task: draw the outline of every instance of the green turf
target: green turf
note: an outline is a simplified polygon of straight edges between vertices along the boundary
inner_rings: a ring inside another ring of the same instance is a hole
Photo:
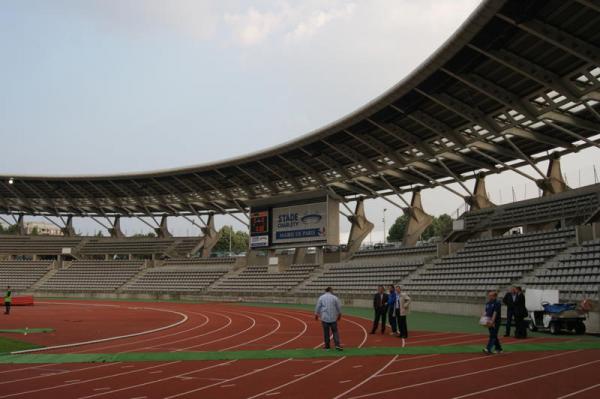
[[[462,316],[422,312],[418,312],[412,311],[408,317],[408,322],[409,330],[418,331],[465,333],[487,334],[487,330],[482,327],[478,324],[479,318],[470,316]],[[252,303],[251,303],[240,303],[241,305],[263,307],[285,308],[300,309],[313,311],[315,307],[311,305],[293,304]],[[349,315],[364,318],[371,321],[373,317],[373,310],[368,308],[348,307],[343,307],[343,313]],[[549,336],[545,333],[530,333],[531,336]]]
[[[0,333],[10,333],[21,334],[42,333],[47,333],[52,332],[55,330],[51,328],[22,328],[20,329],[0,329]]]
[[[0,354],[6,354],[15,351],[30,349],[39,348],[40,346],[21,341],[5,337],[0,337]],[[0,356],[0,359],[4,357]]]
[[[235,360],[251,360],[299,358],[317,358],[347,356],[354,357],[363,356],[448,354],[467,353],[481,353],[481,345],[455,345],[453,346],[436,346],[388,347],[349,348],[341,352],[316,349],[294,349],[266,351],[262,350],[241,351],[197,352],[137,352],[106,354],[86,354],[82,353],[72,354],[28,354],[6,355],[0,356],[0,364],[78,363],[107,362],[179,361]],[[560,351],[584,349],[600,349],[600,342],[580,341],[571,341],[567,342],[533,343],[506,344],[505,351],[510,352]]]

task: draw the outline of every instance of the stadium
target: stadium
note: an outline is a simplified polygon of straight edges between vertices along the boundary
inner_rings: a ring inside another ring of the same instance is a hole
[[[600,156],[600,3],[593,0],[485,0],[435,53],[395,86],[356,111],[321,128],[280,145],[222,161],[172,169],[109,175],[38,176],[0,173],[0,221],[12,234],[0,234],[0,281],[7,312],[0,325],[0,398],[269,398],[360,398],[389,396],[451,398],[495,398],[506,395],[521,398],[600,398],[600,183],[575,186],[565,180],[560,161],[587,151]],[[496,354],[481,353],[493,331],[503,333],[507,309],[487,314],[486,297],[495,291],[499,300],[514,287],[521,287],[527,303],[524,315],[514,319],[528,337],[504,336]],[[409,335],[380,334],[372,319],[380,285],[399,286],[396,307],[408,293],[411,313],[393,313],[408,322]],[[366,244],[375,224],[364,205],[377,200],[402,212],[406,221],[399,243]],[[453,216],[451,230],[436,239],[422,239],[435,219],[422,203],[434,188],[458,197],[466,205]],[[511,172],[537,185],[539,196],[501,204],[491,200],[485,180]],[[248,231],[248,245],[243,254],[217,253],[216,217],[229,217]],[[339,351],[324,349],[323,326],[328,323],[319,298],[329,286],[342,303]],[[168,223],[177,217],[202,230],[200,236],[174,236]],[[74,220],[91,220],[107,231],[107,237],[76,234]],[[143,222],[154,234],[128,237],[120,223],[129,218]],[[347,239],[340,240],[342,222],[350,225]],[[28,230],[27,219],[46,222]],[[37,234],[42,227],[57,234]]]

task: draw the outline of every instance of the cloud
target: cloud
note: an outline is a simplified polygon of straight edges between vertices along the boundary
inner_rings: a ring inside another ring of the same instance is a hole
[[[271,4],[271,8],[263,12],[252,7],[242,12],[228,12],[224,14],[223,20],[236,44],[243,46],[253,46],[264,43],[267,39],[272,38],[274,46],[283,43],[289,43],[313,37],[323,28],[334,20],[350,16],[355,8],[355,4],[344,1],[335,0],[326,2],[325,6],[320,2],[309,1],[300,3],[276,2]]]
[[[352,14],[356,6],[354,3],[348,3],[337,9],[323,10],[318,10],[299,22],[292,31],[286,34],[286,38],[290,40],[299,40],[312,37],[322,28],[331,21],[338,18],[348,17]]]
[[[223,18],[226,25],[232,30],[232,34],[239,44],[249,46],[259,44],[280,27],[286,18],[285,12],[261,12],[253,8],[251,8],[245,12],[240,14],[234,14],[226,13]]]

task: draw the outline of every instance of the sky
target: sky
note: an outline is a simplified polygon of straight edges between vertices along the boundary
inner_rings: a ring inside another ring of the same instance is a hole
[[[154,170],[199,164],[237,156],[285,142],[341,118],[393,86],[423,61],[448,38],[477,6],[476,0],[321,0],[293,1],[271,0],[253,1],[231,0],[52,0],[4,0],[0,4],[0,138],[4,144],[0,159],[0,174],[36,174],[51,175],[104,174]],[[513,172],[489,178],[487,186],[493,201],[502,203],[538,195],[534,185]],[[570,156],[563,163],[563,170],[573,186],[594,183],[594,166],[600,172],[597,149]],[[454,213],[463,204],[460,198],[440,188],[423,192],[423,205],[431,214]],[[367,213],[376,225],[370,240],[382,240],[384,207],[388,227],[401,210],[378,199],[367,202]],[[172,220],[171,231],[178,235],[200,234],[196,228],[181,220]],[[76,229],[92,234],[101,227],[88,220],[76,220]],[[147,230],[143,222],[123,221],[124,229],[130,234]],[[242,225],[229,217],[218,217],[217,224]],[[348,223],[342,223],[342,240],[347,236]]]

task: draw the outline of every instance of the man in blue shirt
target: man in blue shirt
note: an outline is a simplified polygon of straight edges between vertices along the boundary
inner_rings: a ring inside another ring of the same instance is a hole
[[[395,311],[396,297],[396,292],[395,287],[393,284],[389,286],[388,301],[387,310],[388,308],[388,318],[392,331],[389,335],[397,335],[397,323]]]
[[[315,319],[318,320],[320,319],[322,323],[324,338],[324,350],[330,350],[330,331],[333,336],[336,350],[341,351],[343,350],[340,343],[337,323],[341,318],[341,304],[339,299],[332,293],[332,287],[327,287],[324,294],[319,297],[315,309]]]
[[[482,351],[487,354],[498,353],[502,353],[502,347],[498,337],[498,333],[500,328],[501,316],[501,302],[497,298],[497,291],[488,291],[487,300],[485,307],[485,315],[488,319],[487,325],[489,332],[489,340],[487,346]],[[491,351],[495,348],[495,352]]]

